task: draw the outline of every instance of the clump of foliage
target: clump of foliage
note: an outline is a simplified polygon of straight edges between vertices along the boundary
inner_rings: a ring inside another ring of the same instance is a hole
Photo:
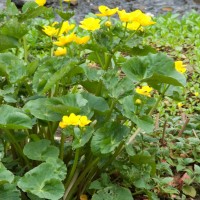
[[[182,138],[183,130],[179,132],[178,136],[174,139],[173,134],[166,135],[170,130],[165,122],[160,124],[165,128],[155,127],[155,111],[160,109],[160,103],[167,99],[177,100],[177,94],[181,93],[186,85],[185,66],[182,61],[175,61],[165,53],[160,52],[144,42],[149,26],[155,26],[155,21],[149,16],[138,10],[128,13],[124,10],[116,8],[111,9],[105,6],[100,6],[98,15],[90,14],[78,25],[71,20],[72,12],[63,10],[62,1],[60,1],[60,9],[54,10],[44,6],[46,0],[41,0],[26,3],[20,12],[11,1],[7,0],[7,6],[0,16],[0,86],[0,114],[0,195],[5,199],[58,199],[62,198],[67,200],[80,199],[104,200],[109,199],[121,200],[166,198],[171,199],[185,199],[185,195],[196,196],[196,191],[194,184],[199,184],[199,138],[188,137],[186,141]],[[62,18],[61,22],[55,22],[55,12]],[[119,19],[113,18],[117,13]],[[189,151],[182,152],[184,148]],[[177,123],[173,121],[168,123]]]

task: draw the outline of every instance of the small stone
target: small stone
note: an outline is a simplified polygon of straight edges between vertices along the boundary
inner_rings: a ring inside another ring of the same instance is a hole
[[[162,9],[163,11],[167,11],[168,12],[173,11],[173,8],[171,7],[163,7]]]

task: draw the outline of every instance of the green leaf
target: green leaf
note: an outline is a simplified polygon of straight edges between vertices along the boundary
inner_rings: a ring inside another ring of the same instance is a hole
[[[11,184],[7,183],[6,184],[0,185],[0,195],[1,199],[6,200],[21,200],[20,196],[21,194],[19,190],[17,189],[15,184]]]
[[[74,16],[74,12],[68,12],[70,11],[64,12],[60,10],[56,9],[56,13],[64,20],[68,20],[72,17]]]
[[[30,76],[34,74],[37,68],[39,63],[38,60],[34,60],[34,61],[29,63],[26,68],[27,68],[27,75]]]
[[[19,22],[23,22],[29,19],[35,18],[46,12],[47,12],[47,10],[49,9],[44,6],[39,6],[35,7],[32,5],[30,5],[29,8],[24,9],[25,12],[20,14],[19,14],[18,18]]]
[[[29,159],[41,161],[45,161],[49,158],[58,158],[59,154],[59,149],[56,147],[52,145],[50,145],[51,142],[49,140],[44,139],[34,142],[30,142],[26,144],[23,150],[23,152]]]
[[[7,15],[13,16],[18,14],[19,12],[18,8],[16,7],[15,3],[11,2],[11,0],[7,0],[6,3],[6,10],[5,11]]]
[[[123,115],[128,118],[133,122],[140,128],[144,130],[144,131],[148,133],[153,131],[154,125],[153,119],[149,116],[147,114],[150,109],[154,103],[154,102],[155,101],[150,98],[136,94],[134,95],[127,96],[120,101],[121,104],[123,109],[122,112]],[[136,99],[140,99],[142,102],[142,104],[138,105],[135,104]],[[139,115],[138,113],[139,110]]]
[[[95,110],[102,112],[105,112],[109,110],[109,107],[105,99],[101,97],[98,97],[92,94],[88,93],[82,93],[82,95],[88,102],[88,106],[89,104],[90,109]]]
[[[65,179],[67,173],[67,169],[65,164],[61,159],[57,158],[57,159],[50,157],[46,160],[46,163],[48,163],[52,165],[53,167],[54,165],[54,170],[53,172],[56,178],[62,181],[63,180]]]
[[[35,117],[42,120],[51,121],[59,121],[61,119],[62,115],[56,112],[51,110],[50,108],[57,105],[59,102],[59,101],[55,99],[43,98],[39,98],[37,99],[28,101],[23,108],[23,110],[27,112],[32,114]]]
[[[188,185],[184,185],[182,189],[183,193],[190,196],[194,198],[196,195],[196,189],[193,187]]]
[[[30,113],[37,118],[40,119],[48,121],[60,121],[63,115],[67,115],[71,113],[76,113],[81,112],[81,110],[85,111],[88,108],[87,103],[88,101],[84,98],[83,98],[81,94],[69,94],[64,96],[53,98],[40,98],[33,100],[28,101],[23,108],[25,111]]]
[[[77,63],[78,62],[73,61],[68,63],[59,70],[54,73],[47,81],[47,82],[42,91],[42,93],[46,93],[49,90],[57,83],[63,78],[67,75],[72,68],[74,68]]]
[[[200,175],[200,166],[199,166],[195,164],[194,167],[194,173]]]
[[[28,129],[32,128],[32,122],[30,118],[25,114],[23,113],[21,109],[17,108],[7,105],[2,105],[0,108],[0,114],[1,112],[0,119],[0,128],[13,129]]]
[[[12,183],[12,182],[14,179],[14,175],[11,173],[13,172],[11,172],[5,168],[5,167],[0,161],[0,185],[3,183],[9,182],[7,183]]]
[[[130,50],[131,55],[135,55],[144,56],[150,54],[148,53],[153,53],[153,54],[157,53],[156,49],[155,49],[151,46],[146,45],[142,46],[132,47]]]
[[[157,54],[148,54],[147,56],[131,58],[127,62],[123,64],[122,69],[122,71],[126,74],[128,78],[135,82],[147,82],[149,85],[156,86],[162,83],[164,83],[176,86],[182,86],[182,87],[186,85],[186,80],[183,74],[178,73],[175,68],[174,61],[163,53],[159,53]]]
[[[29,192],[39,197],[40,198],[44,198],[53,200],[57,200],[61,198],[63,196],[64,192],[64,187],[61,181],[57,178],[57,174],[55,173],[56,167],[52,165],[49,163],[43,163],[28,172],[21,178],[19,180],[17,185],[20,188],[25,192]]]
[[[129,189],[123,187],[117,186],[110,186],[98,191],[97,193],[92,196],[92,200],[125,200],[123,199],[128,200],[133,200],[132,194],[131,193]]]
[[[140,153],[136,155],[130,157],[131,163],[132,163],[137,166],[139,167],[139,166],[143,165],[147,165],[151,166],[151,174],[152,176],[155,175],[156,171],[156,165],[154,157],[151,155],[146,151],[141,153]]]
[[[87,105],[88,101],[80,94],[67,94],[67,95],[55,98],[54,99],[58,101],[57,104],[58,105],[53,105],[49,107],[51,110],[59,113],[63,115],[69,115],[71,113],[80,113],[83,109],[83,113],[86,114],[84,111],[89,107]]]
[[[76,59],[67,57],[62,58],[54,57],[47,57],[40,61],[37,69],[35,73],[34,72],[33,83],[33,89],[36,93],[40,92],[44,92],[43,93],[47,91],[56,83],[64,81],[63,85],[65,82],[70,80],[69,74],[71,69],[74,69],[78,62]]]
[[[0,47],[0,51],[6,50],[6,49],[19,47],[19,43],[17,39],[16,38],[4,35],[1,35],[0,33],[0,42],[1,40]]]
[[[129,79],[127,77],[123,78],[119,78],[116,74],[116,72],[115,72],[109,71],[111,72],[107,72],[103,79],[103,83],[105,86],[108,92],[108,95],[112,97],[113,98],[118,99],[124,97],[122,96],[127,96],[127,94],[132,92],[133,90],[133,82]]]
[[[0,73],[7,77],[10,83],[15,83],[19,81],[26,76],[26,69],[24,64],[22,60],[16,56],[10,53],[0,53]]]
[[[82,147],[89,141],[92,136],[92,135],[94,131],[91,127],[85,127],[82,129],[80,129],[76,127],[74,129],[74,137],[72,145],[72,148],[75,149]]]
[[[11,19],[4,24],[1,28],[0,30],[0,34],[12,37],[18,39],[22,38],[24,35],[28,33],[28,29],[26,25],[22,23],[19,23],[17,19],[15,18],[13,19]]]
[[[94,135],[91,142],[91,148],[93,153],[96,154],[107,154],[113,152],[118,146],[124,138],[128,135],[129,131],[129,130],[127,127],[120,124],[116,122],[112,122],[114,123],[107,123],[102,127],[98,129],[94,133]]]
[[[94,67],[90,67],[85,63],[79,66],[83,71],[86,77],[89,81],[100,81],[100,79],[104,73],[104,70],[98,69]]]

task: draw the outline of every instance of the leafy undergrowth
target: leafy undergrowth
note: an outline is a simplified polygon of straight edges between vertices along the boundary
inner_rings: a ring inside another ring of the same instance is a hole
[[[39,0],[26,3],[20,12],[11,1],[7,0],[7,7],[0,15],[0,104],[0,198],[7,200],[13,199],[36,200],[42,199],[87,200],[143,200],[172,199],[177,200],[196,199],[200,198],[200,166],[200,123],[199,110],[200,85],[199,66],[200,62],[199,49],[200,42],[197,38],[200,30],[200,16],[194,12],[180,18],[176,15],[161,16],[155,19],[150,17],[138,10],[131,13],[127,13],[116,8],[110,9],[105,6],[99,8],[100,14],[96,15],[91,13],[78,25],[70,19],[74,13],[62,10],[62,1],[60,1],[61,8],[56,10],[44,6],[46,0]],[[55,12],[62,18],[62,22],[55,22]],[[118,18],[111,18],[114,14],[118,14]],[[187,65],[187,71],[184,75],[185,68],[183,64]],[[178,69],[176,60],[181,63]]]

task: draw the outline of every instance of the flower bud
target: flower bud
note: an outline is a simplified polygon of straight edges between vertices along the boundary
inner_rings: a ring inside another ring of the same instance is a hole
[[[105,26],[110,27],[112,25],[111,21],[106,21],[105,24]]]
[[[139,105],[140,104],[143,102],[139,99],[136,99],[135,104]]]

